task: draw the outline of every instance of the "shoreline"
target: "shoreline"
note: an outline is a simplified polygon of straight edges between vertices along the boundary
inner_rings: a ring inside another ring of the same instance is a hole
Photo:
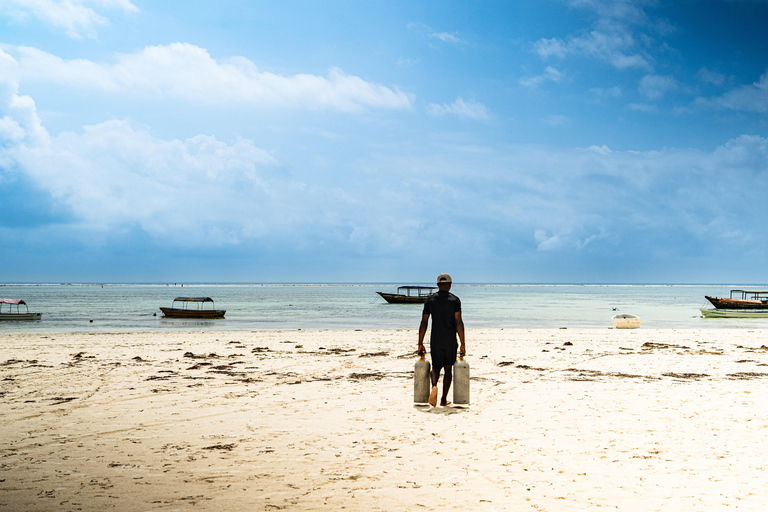
[[[730,506],[758,509],[767,502],[762,486],[768,473],[763,439],[768,430],[762,399],[768,372],[768,329],[510,329],[467,329],[472,403],[467,407],[423,407],[412,404],[412,375],[417,329],[0,334],[4,354],[0,366],[0,510],[293,510],[331,508],[386,510],[567,510],[612,507],[621,510],[710,510]]]

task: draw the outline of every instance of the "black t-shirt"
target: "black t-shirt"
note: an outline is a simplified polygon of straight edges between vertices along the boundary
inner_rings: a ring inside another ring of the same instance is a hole
[[[439,348],[454,349],[458,346],[456,339],[456,331],[455,312],[461,312],[461,303],[459,298],[448,291],[441,290],[429,296],[424,305],[423,314],[430,314],[432,318],[432,323],[430,340],[430,344],[433,349]]]

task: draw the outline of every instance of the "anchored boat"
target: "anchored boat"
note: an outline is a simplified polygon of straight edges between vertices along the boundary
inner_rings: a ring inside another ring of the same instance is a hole
[[[764,310],[768,311],[768,290],[753,290],[735,289],[730,291],[730,298],[721,298],[706,296],[704,297],[717,309],[748,310]]]
[[[700,308],[700,311],[704,317],[709,318],[768,318],[768,309],[754,309],[750,310],[744,309],[714,309]]]
[[[214,307],[214,301],[209,297],[178,297],[174,299],[171,308],[159,307],[165,317],[174,318],[206,319],[223,318],[227,310],[216,310]],[[210,308],[205,307],[210,303]],[[197,307],[189,307],[194,304]]]
[[[397,293],[393,293],[375,292],[389,303],[407,304],[410,303],[425,303],[427,299],[437,287],[425,286],[409,286],[401,286],[397,288]]]
[[[28,307],[25,301],[18,299],[6,299],[2,298],[0,301],[0,321],[5,320],[40,320],[43,313],[31,313],[28,311]],[[20,306],[25,305],[25,312],[20,312]],[[5,311],[3,306],[8,306]]]

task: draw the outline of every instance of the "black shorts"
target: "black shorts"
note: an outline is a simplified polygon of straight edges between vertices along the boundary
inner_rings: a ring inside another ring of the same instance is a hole
[[[448,366],[452,366],[456,361],[457,349],[455,348],[445,349],[440,348],[431,350],[432,370],[438,370]]]

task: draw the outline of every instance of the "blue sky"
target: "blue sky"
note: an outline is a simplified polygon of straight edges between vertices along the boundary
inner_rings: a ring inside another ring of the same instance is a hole
[[[768,213],[768,40],[765,36],[767,1],[699,1],[543,0],[535,2],[367,1],[309,2],[148,2],[140,0],[5,0],[0,5],[0,282],[428,282],[445,270],[459,282],[768,283]]]

